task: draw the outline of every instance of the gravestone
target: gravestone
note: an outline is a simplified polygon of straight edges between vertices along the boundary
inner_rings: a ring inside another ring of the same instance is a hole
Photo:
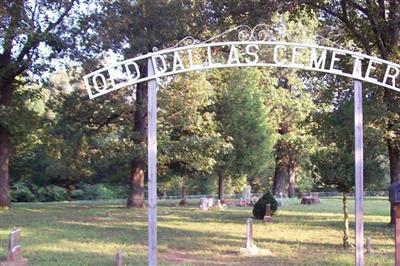
[[[308,204],[308,205],[312,204],[316,204],[320,203],[320,199],[319,198],[318,193],[309,193],[309,195],[307,196],[303,196],[302,201],[301,199],[301,204]]]
[[[367,254],[372,253],[372,250],[371,239],[372,238],[368,237],[366,239],[366,252]]]
[[[214,207],[214,198],[210,197],[209,199],[208,197],[208,202],[207,207],[210,208]]]
[[[18,229],[11,232],[10,231],[8,242],[8,250],[6,258],[6,261],[0,262],[0,266],[24,266],[28,265],[28,261],[27,259],[22,257],[21,240],[21,233],[20,229]]]
[[[246,223],[246,238],[244,246],[240,249],[240,253],[246,255],[257,255],[258,253],[258,249],[256,245],[254,244],[253,235],[253,219],[251,218],[247,218]]]
[[[217,201],[217,208],[220,210],[224,210],[224,208],[222,204],[221,205],[221,201],[219,198]]]
[[[272,215],[271,208],[271,204],[266,204],[266,208],[265,215],[263,221],[263,223],[271,223],[272,221]]]
[[[123,261],[123,252],[120,250],[118,250],[116,254],[115,263],[114,265],[117,266],[124,266]]]
[[[246,205],[249,205],[250,204],[251,194],[251,186],[249,185],[247,185],[244,190],[242,194],[242,198]]]
[[[285,206],[284,197],[282,196],[284,196],[282,192],[279,193],[279,198],[277,200],[278,202],[278,206],[283,207]]]
[[[200,209],[203,211],[208,211],[208,198],[206,197],[201,197],[200,200]]]

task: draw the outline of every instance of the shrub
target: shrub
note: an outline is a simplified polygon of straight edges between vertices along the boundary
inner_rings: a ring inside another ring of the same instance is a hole
[[[81,189],[75,189],[73,190],[72,190],[71,194],[71,198],[74,200],[84,200],[84,198],[85,192]]]
[[[10,188],[10,197],[13,202],[31,202],[36,200],[35,196],[34,194],[26,183],[21,182],[17,182],[12,186]]]
[[[278,203],[275,199],[270,191],[269,191],[263,195],[256,203],[253,208],[253,216],[257,219],[263,220],[265,215],[266,207],[267,204],[270,204],[271,212],[271,216],[277,211],[278,207]]]
[[[40,201],[48,202],[51,201],[62,201],[66,200],[66,192],[65,188],[58,186],[54,185],[50,185],[48,186],[39,188],[37,193]]]
[[[119,198],[126,197],[126,188],[121,189],[123,188],[114,187],[102,184],[90,185],[92,184],[79,184],[77,189],[72,191],[72,198],[76,200],[87,200],[110,199],[115,199]]]

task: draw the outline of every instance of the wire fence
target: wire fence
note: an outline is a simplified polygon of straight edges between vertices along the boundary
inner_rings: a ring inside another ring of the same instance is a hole
[[[343,193],[336,191],[326,191],[322,192],[310,192],[304,193],[301,195],[305,196],[310,195],[316,196],[320,198],[337,197],[341,197]],[[365,191],[364,194],[365,197],[388,197],[389,195],[388,191]],[[206,195],[204,194],[200,194],[198,195],[187,195],[186,194],[185,199],[190,200],[199,199],[203,197],[212,198],[218,198],[218,194],[210,194]],[[166,196],[161,196],[160,195],[159,200],[179,200],[183,198],[179,195],[164,195]],[[223,199],[239,199],[243,197],[243,194],[225,194]],[[255,196],[259,197],[263,195],[263,193],[251,193],[251,197]],[[350,197],[354,197],[355,192],[350,192],[345,194]],[[285,196],[281,197],[285,198]]]

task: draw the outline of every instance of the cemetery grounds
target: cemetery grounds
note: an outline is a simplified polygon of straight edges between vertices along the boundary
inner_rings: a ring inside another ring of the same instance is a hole
[[[341,198],[321,198],[321,203],[313,205],[300,205],[300,201],[296,199],[289,200],[286,206],[280,207],[271,224],[264,224],[260,221],[254,220],[254,234],[255,244],[261,249],[270,249],[273,255],[244,256],[239,254],[239,250],[243,246],[245,238],[245,219],[252,216],[252,207],[227,207],[223,211],[217,210],[201,211],[198,207],[198,200],[192,201],[185,207],[178,207],[175,201],[160,201],[158,208],[158,265],[321,265],[354,265],[354,249],[343,250],[341,246],[343,217]],[[125,255],[124,261],[128,265],[147,265],[147,213],[145,209],[126,209],[123,201],[88,201],[84,202],[41,203],[15,203],[12,209],[0,211],[0,262],[6,254],[8,233],[15,228],[21,228],[23,256],[29,259],[30,265],[45,266],[113,265],[116,251],[122,249]],[[371,238],[373,252],[365,256],[366,265],[394,265],[394,245],[393,228],[385,226],[389,220],[389,203],[387,197],[374,197],[365,199],[365,236]],[[350,222],[350,239],[354,243],[354,200],[349,199]]]

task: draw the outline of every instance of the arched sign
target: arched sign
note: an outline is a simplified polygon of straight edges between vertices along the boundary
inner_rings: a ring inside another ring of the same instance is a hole
[[[189,36],[173,47],[161,50],[153,49],[153,52],[130,59],[100,69],[84,76],[85,83],[90,99],[94,98],[124,87],[142,82],[148,82],[148,216],[149,266],[157,265],[157,196],[156,192],[157,182],[157,143],[156,139],[157,109],[156,95],[157,91],[157,79],[181,73],[218,68],[237,67],[276,67],[301,69],[332,74],[354,79],[355,163],[355,179],[356,248],[355,261],[357,266],[364,265],[363,252],[363,135],[362,108],[362,81],[370,83],[393,90],[400,91],[400,65],[379,58],[348,50],[311,44],[283,42],[266,39],[271,36],[266,25],[262,24],[253,28],[244,25],[234,28],[206,41],[201,42]],[[144,65],[147,65],[147,74],[140,71]],[[234,39],[228,36],[233,33]]]
[[[391,89],[400,91],[400,65],[371,56],[348,50],[310,44],[280,42],[249,39],[251,40],[209,43],[197,43],[193,40],[190,45],[165,49],[123,61],[114,65],[108,66],[84,76],[85,84],[90,98],[94,98],[105,94],[111,91],[131,85],[155,79],[192,71],[198,71],[217,68],[238,67],[273,67],[294,68],[333,74],[360,80]],[[141,73],[138,66],[152,60],[153,74]],[[361,73],[356,73],[355,68],[360,63],[365,66]]]

